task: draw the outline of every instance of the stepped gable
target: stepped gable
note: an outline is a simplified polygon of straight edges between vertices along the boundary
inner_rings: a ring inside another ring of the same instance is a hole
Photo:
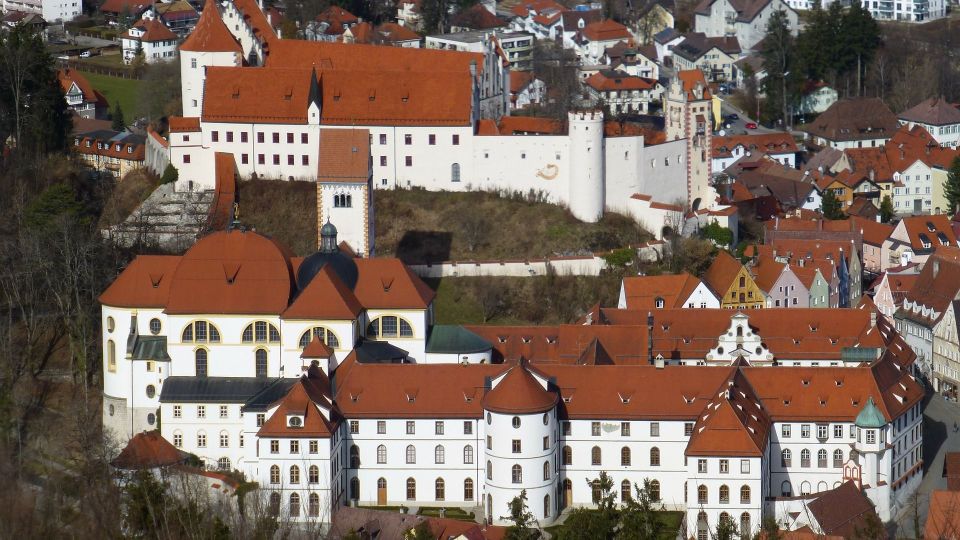
[[[546,389],[537,378],[530,371],[525,361],[521,359],[520,363],[512,367],[494,387],[486,393],[483,399],[483,409],[502,414],[533,414],[545,412],[553,408],[557,404],[558,398],[557,393]]]
[[[366,258],[356,260],[359,275],[354,292],[361,305],[368,309],[426,309],[434,299],[436,293],[415,274],[400,259],[388,258]]]
[[[153,255],[138,255],[117,277],[101,295],[98,299],[101,304],[116,307],[141,308],[162,308],[166,306],[173,277],[181,258],[180,256]]]
[[[267,54],[275,44],[283,41],[278,38],[273,28],[269,23],[265,15],[258,4],[257,0],[233,0],[233,4],[240,13],[243,20],[250,28],[254,36],[264,47]]]
[[[722,455],[759,457],[764,454],[772,423],[750,385],[739,368],[735,367],[726,381],[720,387],[715,396],[705,407],[698,418],[685,452],[689,456],[717,456]]]
[[[320,269],[309,281],[305,288],[298,293],[294,301],[282,314],[283,319],[336,320],[353,320],[362,311],[363,307],[351,290],[339,277],[331,264],[325,264]]]
[[[159,430],[138,433],[130,440],[118,456],[111,463],[112,467],[128,470],[171,466],[184,463],[188,457],[187,453],[179,450],[161,436]]]
[[[201,239],[183,255],[172,278],[166,310],[167,314],[280,314],[286,310],[291,295],[293,280],[290,264],[290,254],[286,247],[271,239],[255,232],[237,229],[212,233]]]
[[[232,52],[242,55],[242,49],[223,21],[215,0],[206,0],[203,10],[194,29],[179,47],[180,51],[207,52]]]

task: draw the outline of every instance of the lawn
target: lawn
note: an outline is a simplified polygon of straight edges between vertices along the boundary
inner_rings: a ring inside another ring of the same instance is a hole
[[[465,521],[475,521],[475,514],[472,512],[467,512],[460,508],[452,507],[440,508],[442,507],[421,507],[418,512],[418,515],[433,517],[440,517],[440,511],[442,508],[445,512],[443,517],[450,519],[453,519]]]
[[[135,118],[138,107],[138,94],[142,83],[138,80],[113,77],[83,71],[84,76],[88,79],[92,86],[106,97],[112,110],[115,102],[119,101],[126,120],[130,121]]]
[[[674,511],[659,511],[657,514],[663,527],[660,537],[661,540],[674,540],[677,536],[679,530],[684,516],[684,512]],[[543,530],[549,534],[551,538],[556,538],[565,525],[561,524],[543,528]]]

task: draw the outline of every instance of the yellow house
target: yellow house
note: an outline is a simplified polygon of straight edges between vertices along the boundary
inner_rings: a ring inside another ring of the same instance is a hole
[[[765,296],[745,267],[726,251],[720,251],[703,277],[703,281],[713,290],[720,299],[720,307],[726,309],[738,309],[761,308],[765,307]]]

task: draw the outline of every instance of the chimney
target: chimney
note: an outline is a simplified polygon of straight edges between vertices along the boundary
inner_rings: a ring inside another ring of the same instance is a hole
[[[647,320],[648,342],[647,347],[648,361],[652,364],[654,363],[653,352],[653,340],[654,318],[652,312],[648,312]]]

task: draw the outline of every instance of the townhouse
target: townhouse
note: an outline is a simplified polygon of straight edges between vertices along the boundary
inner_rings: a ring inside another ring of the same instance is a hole
[[[926,215],[905,217],[899,221],[883,244],[881,254],[882,262],[886,263],[883,269],[914,263],[923,264],[936,249],[943,247],[957,247],[958,243],[949,219],[944,215]]]
[[[702,281],[689,273],[684,272],[679,274],[667,274],[656,276],[636,276],[626,277],[622,280],[618,304],[619,309],[658,309],[687,308],[716,309],[720,307],[719,299]]]
[[[752,50],[765,36],[767,23],[774,13],[780,11],[786,15],[791,33],[795,34],[799,30],[797,13],[786,3],[781,0],[703,0],[694,8],[694,27],[696,32],[702,33],[709,37],[735,37],[740,46],[745,50]]]
[[[707,37],[704,33],[695,32],[686,35],[682,41],[673,46],[673,62],[675,67],[679,69],[701,69],[710,82],[728,82],[737,80],[737,69],[734,63],[741,58],[741,49],[736,37]]]
[[[873,147],[880,146],[889,140],[898,129],[899,123],[892,111],[878,98],[849,98],[836,101],[825,111],[809,123],[799,127],[815,144],[839,149]]]
[[[621,72],[612,70],[601,70],[586,79],[584,83],[590,95],[599,104],[607,107],[611,114],[617,116],[623,114],[648,114],[651,109],[651,104],[662,100],[663,88],[657,80],[631,76]]]
[[[800,151],[793,137],[784,133],[772,133],[770,134],[757,134],[714,136],[712,140],[712,170],[723,171],[735,162],[745,157],[750,158],[751,161],[759,161],[760,156],[767,156],[780,163],[791,168],[797,168],[796,154]]]
[[[934,97],[926,100],[903,112],[898,115],[899,122],[911,129],[915,126],[919,126],[928,132],[941,146],[955,148],[960,144],[960,109],[941,98]]]
[[[720,307],[724,309],[754,309],[764,307],[765,303],[764,293],[756,284],[753,278],[744,266],[726,251],[720,250],[702,279],[707,285],[720,298]]]

